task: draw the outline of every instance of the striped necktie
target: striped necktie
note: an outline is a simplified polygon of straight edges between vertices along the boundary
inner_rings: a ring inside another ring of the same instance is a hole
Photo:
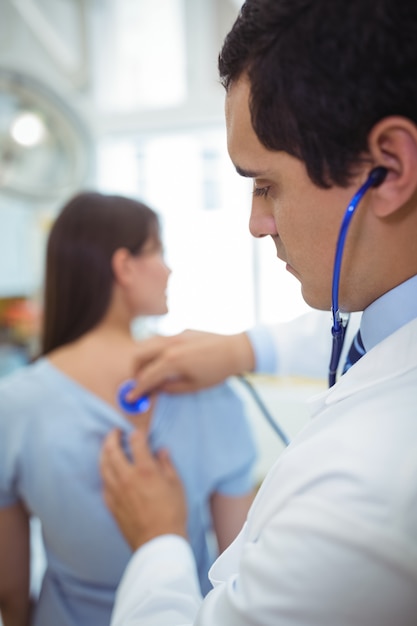
[[[343,369],[342,374],[346,373],[347,370],[357,361],[364,355],[366,351],[362,342],[360,331],[359,329],[353,340],[348,353]]]

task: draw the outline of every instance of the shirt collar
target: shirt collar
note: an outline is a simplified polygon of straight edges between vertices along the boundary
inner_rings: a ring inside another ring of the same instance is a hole
[[[361,337],[366,350],[368,351],[401,327],[417,317],[417,274],[411,278],[399,285],[376,300],[368,307],[364,311],[362,316],[360,325]]]
[[[308,401],[312,417],[321,412],[326,405],[331,405],[356,393],[384,382],[389,384],[394,375],[398,378],[417,367],[417,318],[403,325],[395,331],[395,336],[386,339],[375,346],[372,351],[366,354],[351,368],[338,381],[333,387],[312,397]]]

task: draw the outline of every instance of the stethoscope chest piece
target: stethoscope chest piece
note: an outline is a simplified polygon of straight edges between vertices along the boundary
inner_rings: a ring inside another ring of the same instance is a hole
[[[120,386],[118,392],[117,396],[118,402],[121,408],[126,412],[132,414],[145,413],[150,407],[150,400],[148,396],[142,396],[132,401],[127,400],[126,396],[134,388],[136,384],[134,380],[128,380]]]

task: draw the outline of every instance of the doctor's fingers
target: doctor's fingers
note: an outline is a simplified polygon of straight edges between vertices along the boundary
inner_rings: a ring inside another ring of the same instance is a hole
[[[147,434],[143,431],[138,429],[130,435],[130,446],[132,454],[134,475],[127,473],[121,478],[124,482],[124,487],[128,487],[131,482],[133,489],[137,492],[136,496],[146,497],[149,490],[154,492],[154,496],[161,489],[163,493],[166,490],[176,492],[183,492],[183,488],[182,481],[170,457],[168,450],[164,449],[159,450],[153,455],[147,442]]]
[[[121,446],[121,435],[119,430],[113,430],[107,436],[104,441],[100,456],[100,469],[104,482],[110,487],[117,488],[122,479],[133,472],[133,467],[131,463],[127,458]]]
[[[216,367],[212,367],[212,358],[207,363],[207,358],[213,351],[213,339],[196,331],[187,331],[178,336],[155,360],[150,362],[140,370],[136,372],[137,386],[133,393],[140,395],[147,389],[157,389],[169,393],[176,393],[192,392],[222,381],[224,377],[217,374]]]
[[[139,368],[135,368],[134,376],[136,379],[136,385],[129,395],[129,400],[133,400],[142,395],[154,391],[167,391],[167,384],[173,383],[175,384],[182,379],[182,374],[179,370],[176,361],[176,350],[172,353],[173,347],[169,347],[162,353],[157,356],[154,360]]]
[[[135,388],[128,395],[128,399],[133,400],[146,393],[156,390],[161,390],[166,380],[176,375],[176,351],[175,346],[182,343],[181,334],[168,337],[157,336],[141,341],[135,359],[133,373],[137,383]]]
[[[223,380],[223,374],[219,377],[215,375],[212,383],[213,371],[210,362],[207,366],[205,359],[208,350],[217,352],[216,340],[223,340],[222,336],[204,331],[186,330],[179,334],[168,337],[153,338],[147,341],[157,340],[145,349],[140,351],[135,361],[134,374],[136,378],[136,387],[130,392],[128,399],[133,400],[140,396],[153,390],[158,390],[173,393],[181,393],[193,391],[206,387]]]
[[[164,449],[158,450],[154,455],[151,451],[147,442],[147,437],[146,432],[138,429],[130,435],[130,446],[133,459],[135,474],[135,486],[142,484],[144,493],[149,485],[170,485],[173,487],[180,485],[182,491],[182,482],[170,457],[168,450]],[[141,483],[137,480],[140,479]]]
[[[174,341],[176,336],[165,336],[158,335],[142,340],[138,343],[135,359],[136,365],[139,369],[156,358]]]
[[[115,480],[122,481],[126,481],[134,475],[143,474],[145,477],[156,470],[158,463],[151,451],[148,445],[146,431],[138,427],[129,437],[129,443],[132,456],[132,462],[127,458],[123,450],[121,442],[120,434],[117,430],[110,433],[107,437],[104,444],[102,452],[102,464],[104,471],[109,472],[109,477],[113,476]]]
[[[156,454],[156,459],[158,463],[160,469],[165,478],[172,482],[182,482],[176,470],[175,466],[171,460],[169,452],[165,449],[160,449]]]

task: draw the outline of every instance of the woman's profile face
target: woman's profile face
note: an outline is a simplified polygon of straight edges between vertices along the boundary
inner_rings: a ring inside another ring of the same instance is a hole
[[[167,300],[167,295],[166,291],[171,270],[165,263],[162,243],[159,238],[152,236],[146,241],[139,254],[131,255],[129,261],[131,268],[132,279],[129,285],[129,300],[133,316],[165,315],[168,311]]]

